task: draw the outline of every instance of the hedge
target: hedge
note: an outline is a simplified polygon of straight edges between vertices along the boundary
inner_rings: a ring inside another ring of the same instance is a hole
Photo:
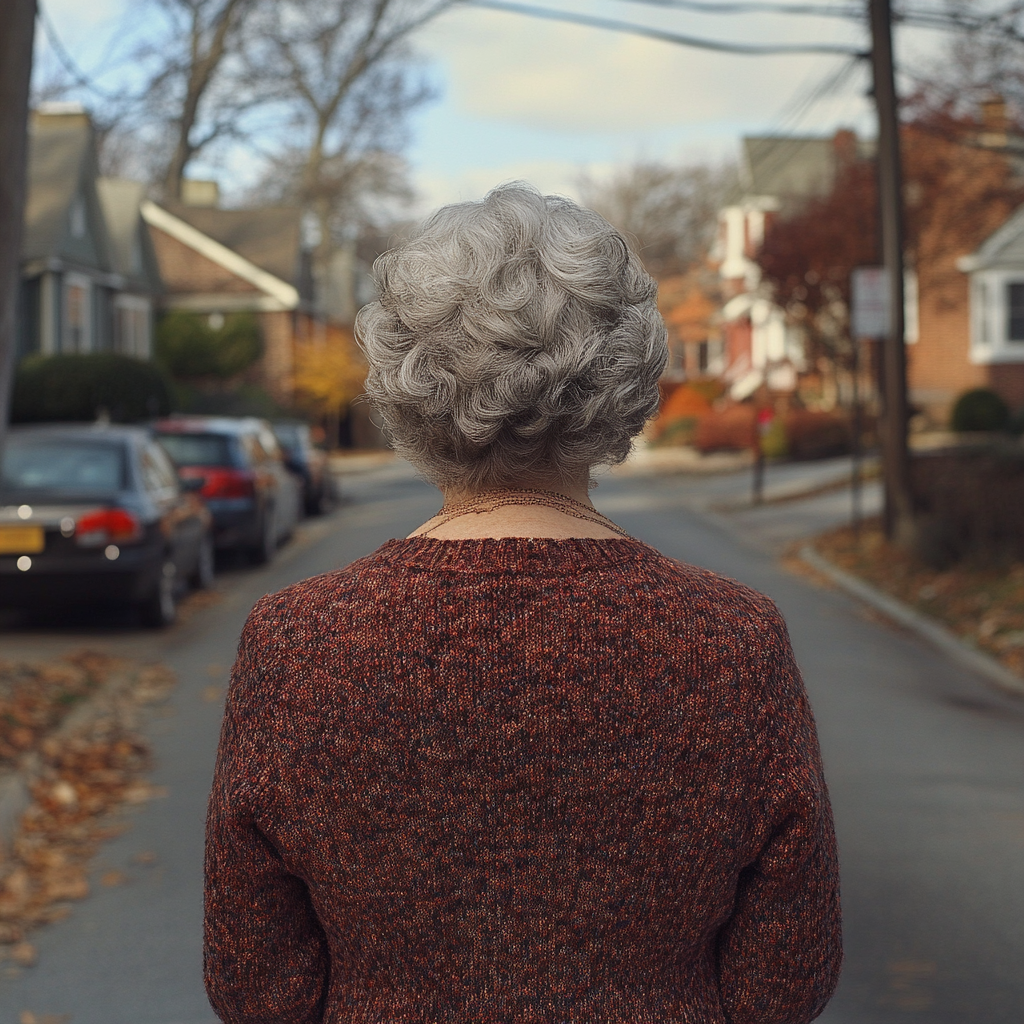
[[[11,408],[11,422],[92,421],[105,413],[113,422],[133,422],[168,414],[171,410],[171,392],[167,379],[155,364],[115,353],[95,353],[25,357],[16,371]]]

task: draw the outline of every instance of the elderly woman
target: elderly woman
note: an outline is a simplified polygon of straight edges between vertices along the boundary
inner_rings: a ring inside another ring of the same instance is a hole
[[[392,540],[346,568],[308,580],[259,601],[245,626],[230,688],[208,819],[205,974],[212,1005],[227,1024],[342,1022],[489,1024],[757,1024],[809,1022],[821,1012],[836,984],[841,956],[835,841],[813,719],[782,618],[769,599],[735,582],[663,556],[597,512],[587,496],[591,468],[621,461],[656,406],[667,347],[652,282],[618,233],[596,214],[518,183],[436,213],[417,238],[378,260],[379,301],[361,311],[356,329],[369,363],[368,389],[395,447],[444,492],[442,511],[406,538]]]

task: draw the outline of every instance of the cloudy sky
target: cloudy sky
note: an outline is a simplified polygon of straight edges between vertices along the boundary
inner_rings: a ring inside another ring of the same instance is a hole
[[[863,68],[847,76],[838,88],[828,88],[845,59],[831,56],[750,57],[711,53],[610,31],[460,5],[423,29],[414,43],[425,74],[439,94],[413,118],[409,152],[422,209],[458,198],[475,198],[500,181],[523,177],[544,190],[572,194],[582,173],[600,177],[618,164],[643,157],[686,162],[734,157],[743,134],[826,132],[844,124],[869,133],[872,127]],[[713,16],[666,10],[624,0],[538,0],[549,7],[635,22],[704,38],[753,43],[833,43],[860,47],[866,42],[861,27],[836,19],[756,15]],[[126,0],[45,0],[50,19],[75,59],[90,72],[103,68],[112,42],[124,31]],[[243,180],[251,159],[240,156],[218,172],[228,193]],[[899,40],[904,51],[919,56],[935,44],[925,37]]]

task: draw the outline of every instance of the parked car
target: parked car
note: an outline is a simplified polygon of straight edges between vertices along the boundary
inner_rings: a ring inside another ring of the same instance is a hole
[[[0,478],[0,604],[10,607],[41,607],[103,602],[136,604],[146,625],[163,626],[174,620],[177,599],[189,583],[202,588],[212,584],[214,568],[211,514],[192,487],[182,484],[165,452],[142,427],[72,425],[13,427],[8,436]]]
[[[279,421],[272,424],[274,433],[283,450],[287,467],[302,480],[304,509],[307,515],[319,514],[327,510],[333,497],[333,490],[329,473],[326,452],[313,443],[309,425],[298,421]]]
[[[282,451],[269,424],[260,419],[196,416],[182,416],[159,421],[154,426],[154,433],[177,467],[181,478],[201,480],[200,491],[213,516],[215,545],[220,549],[244,549],[257,564],[269,561],[281,543],[291,535],[300,516],[301,483],[286,467]]]

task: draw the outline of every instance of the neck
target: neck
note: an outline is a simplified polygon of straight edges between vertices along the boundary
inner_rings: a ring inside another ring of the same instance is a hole
[[[513,493],[520,491],[539,490],[566,497],[593,507],[589,497],[588,482],[585,478],[571,483],[546,481],[525,482],[514,485],[485,487],[473,489],[454,487],[442,488],[445,506],[451,506],[469,501],[479,496],[501,493]]]

